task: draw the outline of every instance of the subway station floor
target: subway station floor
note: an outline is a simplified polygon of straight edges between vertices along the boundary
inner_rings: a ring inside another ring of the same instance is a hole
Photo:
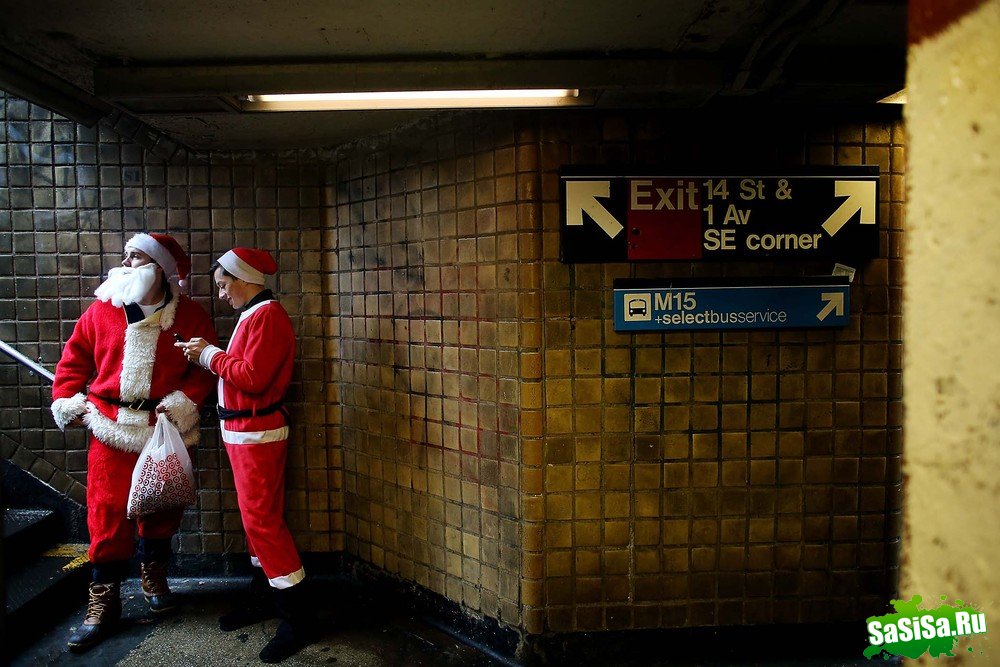
[[[65,641],[83,617],[84,606],[54,624],[41,639],[13,658],[12,667],[70,666],[89,667],[219,667],[261,665],[257,655],[277,627],[277,620],[266,621],[227,634],[218,629],[217,620],[247,586],[247,578],[171,578],[172,589],[183,598],[181,612],[164,618],[152,618],[136,578],[123,583],[123,620],[118,633],[83,654],[68,652]],[[429,620],[397,607],[388,607],[373,599],[360,584],[343,576],[313,580],[314,591],[323,604],[318,615],[325,630],[320,640],[281,664],[290,666],[317,665],[344,667],[509,667],[521,663],[465,642]],[[712,657],[698,658],[695,647],[665,646],[644,656],[622,656],[622,660],[591,662],[574,658],[572,665],[589,664],[616,667],[727,665],[734,667],[794,665],[817,667],[889,664],[852,657],[841,649],[829,657],[802,655],[794,659],[759,659],[740,659]],[[531,664],[571,664],[567,662],[535,662]]]
[[[13,658],[12,667],[42,666],[119,667],[219,667],[259,665],[258,653],[277,628],[277,620],[266,621],[226,634],[218,629],[217,618],[230,609],[233,600],[246,588],[247,578],[170,579],[173,592],[183,596],[182,611],[164,618],[152,618],[137,579],[130,579],[123,584],[123,620],[119,632],[87,652],[76,654],[67,651],[66,640],[83,617],[84,606],[54,626],[40,641]],[[348,582],[333,579],[314,582],[314,592],[333,599],[332,611],[319,613],[325,631],[320,641],[280,664],[293,666],[306,665],[378,667],[399,665],[461,667],[489,667],[504,664],[415,617],[376,608],[366,603],[362,592]]]

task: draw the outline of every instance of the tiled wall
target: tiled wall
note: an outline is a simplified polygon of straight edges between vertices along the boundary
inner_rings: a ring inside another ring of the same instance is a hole
[[[899,525],[900,369],[899,303],[903,149],[898,123],[744,125],[643,116],[617,117],[587,113],[466,115],[405,130],[357,148],[337,163],[337,216],[345,494],[348,551],[472,608],[533,632],[856,619],[882,606],[894,588]],[[831,271],[832,264],[741,264],[565,265],[558,262],[559,220],[557,169],[564,164],[626,163],[674,167],[712,160],[773,165],[878,164],[882,172],[882,256],[861,268],[853,293],[854,318],[846,331],[618,335],[611,329],[610,287],[614,277],[799,275]]]
[[[289,521],[302,548],[343,551],[529,633],[863,618],[894,591],[899,523],[901,246],[904,151],[899,123],[788,122],[573,112],[448,115],[334,152],[183,156],[167,166],[107,132],[93,133],[8,97],[0,185],[0,336],[54,367],[62,340],[132,229],[170,230],[193,250],[196,272],[234,243],[276,249],[283,269],[279,295],[295,320],[301,350],[293,393],[295,433],[289,465]],[[683,169],[693,164],[878,164],[881,171],[882,253],[861,270],[852,290],[852,326],[836,331],[621,335],[611,329],[610,287],[614,277],[797,275],[830,271],[830,264],[563,264],[558,261],[559,209],[557,169],[564,164],[634,164]],[[3,453],[71,485],[84,479],[83,438],[54,431],[34,379],[0,362]],[[229,467],[210,426],[199,452],[201,503],[186,518],[183,549],[216,553],[242,547]],[[208,300],[209,282],[203,273],[192,287],[228,335],[232,319]]]
[[[314,155],[296,154],[286,157],[231,153],[196,156],[179,155],[169,165],[106,128],[88,129],[23,101],[0,93],[0,338],[54,371],[64,342],[106,270],[119,263],[124,241],[138,230],[170,232],[189,250],[193,265],[192,295],[214,316],[220,336],[227,338],[235,322],[228,307],[213,300],[208,272],[210,261],[234,245],[256,245],[273,250],[283,272],[275,287],[298,332],[297,368],[290,394],[294,422],[288,469],[288,521],[302,549],[323,551],[341,548],[339,458],[326,410],[306,409],[306,405],[325,404],[331,366],[323,362],[329,300],[323,298],[324,172]],[[55,428],[49,410],[50,390],[4,356],[0,362],[0,452],[82,503],[86,473],[86,435],[73,428],[64,435]],[[199,504],[184,519],[179,547],[186,553],[242,551],[244,546],[230,469],[214,425],[206,428],[194,459],[198,470]]]
[[[834,122],[656,116],[621,118],[581,114],[562,121],[546,119],[541,124],[541,195],[543,209],[542,316],[544,324],[541,370],[524,380],[522,392],[542,426],[543,439],[524,443],[525,531],[541,537],[525,552],[524,617],[530,632],[861,619],[883,606],[895,588],[900,527],[901,368],[900,307],[904,151],[901,123],[843,124]],[[829,273],[833,263],[566,265],[557,262],[560,219],[557,170],[563,164],[608,164],[664,167],[682,173],[694,163],[725,169],[725,164],[783,165],[876,164],[881,169],[881,255],[860,269],[852,289],[852,325],[843,330],[619,335],[612,328],[612,280],[621,277],[800,275]]]
[[[529,430],[519,417],[520,377],[539,369],[538,206],[534,199],[538,143],[509,120],[491,121],[476,115],[464,121],[429,123],[358,148],[337,163],[337,294],[340,306],[337,356],[340,360],[348,552],[484,614],[515,626],[520,624],[520,436]]]

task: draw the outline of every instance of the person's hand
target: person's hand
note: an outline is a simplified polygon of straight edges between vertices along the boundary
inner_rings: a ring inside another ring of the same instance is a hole
[[[161,413],[166,415],[169,420],[173,421],[172,416],[170,412],[163,404],[158,404],[155,409],[155,412],[159,414]]]
[[[174,346],[182,349],[185,356],[190,362],[198,362],[202,351],[210,344],[202,338],[196,337],[184,342],[176,342]]]
[[[68,423],[67,422],[67,426],[74,427],[84,427],[85,425],[82,419],[82,416],[78,416]]]

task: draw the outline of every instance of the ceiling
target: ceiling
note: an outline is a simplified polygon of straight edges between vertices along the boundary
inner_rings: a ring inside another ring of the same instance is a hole
[[[906,0],[435,0],[251,0],[207,2],[203,0],[55,0],[40,3],[0,0],[0,87],[89,125],[107,113],[124,112],[192,149],[277,149],[336,145],[416,120],[431,111],[246,112],[240,109],[240,96],[253,93],[478,88],[578,87],[592,95],[598,108],[737,109],[748,106],[863,107],[903,87],[906,55]]]

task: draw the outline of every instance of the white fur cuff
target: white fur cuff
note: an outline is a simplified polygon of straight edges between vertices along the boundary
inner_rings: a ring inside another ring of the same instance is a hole
[[[169,415],[177,427],[181,434],[185,434],[192,430],[198,428],[200,420],[200,416],[198,406],[192,401],[181,391],[177,390],[164,397],[160,404],[169,411]]]
[[[214,357],[223,351],[219,347],[212,345],[208,345],[202,350],[197,363],[204,368],[212,372],[211,363]]]
[[[61,430],[65,430],[66,425],[78,417],[82,416],[87,410],[87,404],[86,397],[83,393],[78,393],[73,396],[54,400],[51,407],[53,416],[57,426]]]

